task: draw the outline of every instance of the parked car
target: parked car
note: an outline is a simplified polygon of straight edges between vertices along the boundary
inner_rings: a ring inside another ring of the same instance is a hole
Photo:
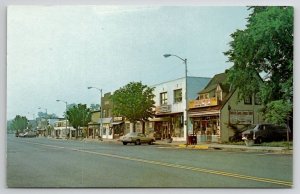
[[[16,137],[24,137],[24,133],[22,132],[18,133],[17,132]]]
[[[134,143],[136,145],[141,145],[143,143],[148,143],[150,145],[154,143],[155,141],[155,139],[151,137],[147,137],[145,134],[141,133],[131,132],[133,133],[129,133],[124,136],[120,138],[120,141],[124,144],[122,145],[127,145],[127,143]]]
[[[37,133],[32,131],[28,131],[30,132],[26,132],[22,134],[20,132],[19,137],[37,137]]]
[[[287,130],[290,138],[291,140],[291,131],[289,130],[285,127],[272,124],[256,124],[254,125],[250,125],[247,130],[242,133],[242,139],[245,140],[254,140],[254,143],[258,143],[259,144],[263,142],[279,141],[286,140],[287,140]]]

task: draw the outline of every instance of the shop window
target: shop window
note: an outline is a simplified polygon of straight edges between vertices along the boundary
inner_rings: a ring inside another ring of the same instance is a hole
[[[252,104],[252,96],[248,96],[244,98],[244,104]]]
[[[261,99],[259,95],[259,93],[256,93],[254,98],[255,104],[256,105],[261,105],[262,103],[261,104]]]
[[[174,103],[177,103],[182,102],[182,89],[176,89],[178,90],[174,90]]]
[[[164,93],[160,93],[160,104],[162,105],[166,105],[167,103],[167,92],[162,92]]]

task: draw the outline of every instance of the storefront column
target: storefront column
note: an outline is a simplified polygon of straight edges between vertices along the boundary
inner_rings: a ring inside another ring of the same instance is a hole
[[[134,124],[132,123],[130,123],[130,133],[135,132],[133,130]]]

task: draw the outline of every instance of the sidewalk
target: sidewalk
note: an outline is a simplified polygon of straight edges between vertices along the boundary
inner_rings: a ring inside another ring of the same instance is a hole
[[[288,154],[293,154],[293,150],[292,149],[288,150],[287,148],[283,147],[274,147],[258,146],[234,145],[223,144],[215,143],[203,143],[195,145],[188,145],[186,146],[185,142],[176,142],[168,143],[165,141],[161,140],[155,142],[155,144],[159,145],[168,146],[172,146],[181,148],[192,149],[209,150],[207,149],[214,150],[234,151],[254,152],[262,152]]]
[[[219,150],[237,152],[265,152],[269,153],[286,154],[293,154],[293,149],[287,150],[287,148],[283,147],[273,147],[259,146],[233,145],[214,143],[202,143],[195,145],[188,145],[186,146],[185,142],[181,142],[173,141],[172,143],[168,143],[164,140],[156,140],[153,145],[157,145],[167,147],[171,147],[185,149],[207,150]],[[103,139],[102,141],[99,139],[82,139],[81,141],[104,143],[120,144],[122,143],[118,140],[114,139]]]

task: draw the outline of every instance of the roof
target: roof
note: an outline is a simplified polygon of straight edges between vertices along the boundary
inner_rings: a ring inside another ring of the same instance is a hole
[[[227,77],[226,73],[219,73],[221,74],[216,74],[210,81],[204,89],[199,92],[199,94],[207,93],[211,91],[216,89],[219,84],[220,86],[221,87],[223,91],[228,92],[229,92],[230,88],[230,84],[226,82]]]

